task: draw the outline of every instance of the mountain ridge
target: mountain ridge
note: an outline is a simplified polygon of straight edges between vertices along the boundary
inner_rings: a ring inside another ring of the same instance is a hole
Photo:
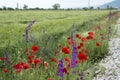
[[[107,8],[108,6],[111,7],[116,8],[120,8],[120,0],[114,0],[114,1],[107,3],[104,4],[99,6],[101,8]]]

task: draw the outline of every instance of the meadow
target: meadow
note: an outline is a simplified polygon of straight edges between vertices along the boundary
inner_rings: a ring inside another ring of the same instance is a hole
[[[108,10],[99,10],[87,11],[73,10],[67,11],[63,10],[55,11],[57,10],[48,11],[50,10],[42,11],[34,11],[30,10],[26,11],[22,10],[24,11],[0,11],[0,79],[3,80],[90,80],[95,76],[95,72],[97,69],[97,63],[107,55],[108,51],[108,41],[115,33],[116,28],[114,27],[117,19],[120,16],[118,11],[113,11],[112,14],[112,19],[108,21],[110,11]],[[28,43],[26,40],[26,35],[25,30],[29,27],[28,34]],[[32,24],[32,26],[28,26],[29,23],[30,25],[32,20],[36,21]],[[110,26],[112,26],[110,30],[109,29]]]
[[[77,26],[79,26],[83,24],[83,22],[95,20],[95,19],[98,20],[98,18],[103,17],[101,16],[107,15],[109,11],[92,11],[90,14],[90,11],[0,11],[0,38],[3,38],[0,41],[0,47],[5,47],[7,44],[8,43],[11,45],[15,43],[18,40],[19,36],[23,35],[25,32],[25,28],[28,24],[30,21],[34,20],[36,21],[34,25],[32,27],[29,33],[30,33],[37,37],[38,36],[39,36],[42,29],[45,29],[45,32],[48,34],[56,34],[62,33],[66,31],[70,28],[73,23]],[[79,29],[82,31],[83,28]]]

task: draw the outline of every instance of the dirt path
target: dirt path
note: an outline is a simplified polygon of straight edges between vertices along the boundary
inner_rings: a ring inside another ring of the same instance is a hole
[[[117,35],[120,35],[120,17],[117,22]]]

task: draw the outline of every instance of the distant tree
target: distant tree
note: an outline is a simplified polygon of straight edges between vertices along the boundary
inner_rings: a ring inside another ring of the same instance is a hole
[[[65,10],[72,10],[72,8],[68,8]]]
[[[49,8],[46,10],[54,10],[50,8]]]
[[[0,8],[1,11],[3,9],[1,8]]]
[[[60,5],[61,4],[57,3],[52,6],[54,10],[56,10],[60,9]]]
[[[100,10],[100,7],[97,7],[98,10]]]
[[[37,7],[36,6],[35,10],[39,10],[41,8]]]
[[[39,8],[40,10],[44,10],[44,8]]]
[[[9,7],[8,6],[7,10],[15,10],[13,8]]]
[[[24,3],[23,9],[26,10],[28,9],[28,6],[25,4]]]
[[[117,9],[114,7],[110,6],[109,10],[110,9]]]
[[[3,10],[7,10],[6,6],[3,6]]]
[[[95,7],[91,6],[90,9],[93,10],[94,8]]]
[[[88,9],[89,8],[86,7],[82,8],[83,10],[87,11]]]

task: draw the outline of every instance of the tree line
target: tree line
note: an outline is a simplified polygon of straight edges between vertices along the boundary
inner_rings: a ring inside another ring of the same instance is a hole
[[[36,7],[37,8],[28,8],[28,5],[24,4],[23,8],[19,8],[19,4],[17,2],[17,7],[15,9],[11,7],[8,7],[4,6],[1,8],[0,9],[1,10],[86,10],[84,11],[91,10],[96,10],[94,9],[100,10],[101,8],[100,7],[94,8],[93,6],[89,7],[77,8],[60,8],[60,4],[58,3],[57,3],[53,5],[52,4],[52,8],[48,8],[48,9]],[[110,7],[108,4],[107,7],[104,9],[117,9],[113,7]]]

